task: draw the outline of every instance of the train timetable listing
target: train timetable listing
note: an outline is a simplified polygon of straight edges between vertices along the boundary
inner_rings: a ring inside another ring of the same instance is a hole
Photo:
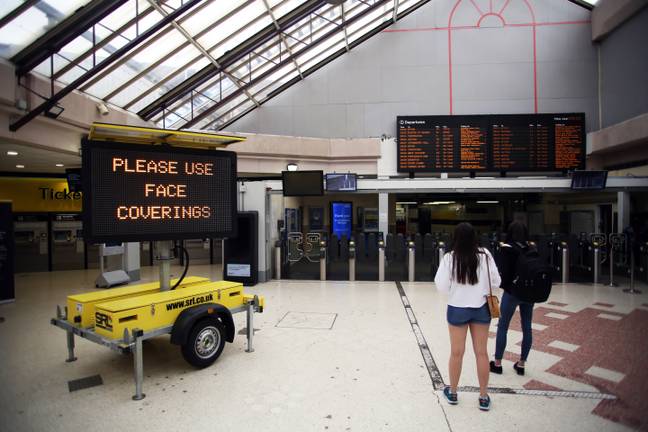
[[[553,116],[555,153],[555,169],[564,171],[584,168],[584,141],[585,137],[584,122],[583,116],[578,114],[562,114]]]
[[[481,171],[504,172],[538,172],[567,171],[585,168],[585,117],[583,113],[565,114],[524,114],[433,116],[401,116],[397,117],[398,149],[398,172],[464,172]]]
[[[491,125],[492,157],[492,169],[499,171],[551,171],[550,156],[551,145],[549,137],[550,123],[534,116],[527,118],[517,116],[495,117]]]

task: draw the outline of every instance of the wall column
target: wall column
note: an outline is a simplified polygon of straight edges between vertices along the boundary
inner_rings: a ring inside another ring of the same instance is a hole
[[[389,228],[388,221],[389,199],[388,201],[389,194],[384,192],[378,194],[379,202],[379,231],[382,232],[385,237],[388,233]]]
[[[617,232],[622,233],[624,229],[630,225],[630,192],[617,192],[617,213],[618,217],[617,226]]]

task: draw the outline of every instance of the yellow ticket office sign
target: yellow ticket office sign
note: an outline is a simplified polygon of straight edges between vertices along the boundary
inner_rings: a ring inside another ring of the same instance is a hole
[[[82,193],[69,191],[66,178],[32,178],[10,177],[0,177],[0,200],[8,200],[12,201],[12,209],[14,213],[27,212],[31,213],[38,212],[82,212]]]

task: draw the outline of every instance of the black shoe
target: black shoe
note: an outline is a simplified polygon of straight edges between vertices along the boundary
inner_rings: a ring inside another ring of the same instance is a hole
[[[497,374],[501,374],[503,373],[503,369],[502,366],[496,366],[495,362],[494,361],[490,361],[489,365],[490,367],[490,372]]]
[[[516,371],[518,375],[525,375],[525,368],[523,367],[518,366],[518,365],[517,361],[513,366],[513,367]]]

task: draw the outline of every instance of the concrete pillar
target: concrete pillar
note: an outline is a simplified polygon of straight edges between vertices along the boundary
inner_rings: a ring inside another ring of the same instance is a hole
[[[617,232],[622,233],[624,229],[630,225],[630,192],[617,192],[617,209],[618,219]]]
[[[388,205],[389,201],[389,197],[388,193],[379,193],[379,231],[383,233],[384,236],[386,236],[388,232],[389,227],[388,223],[389,207]]]

